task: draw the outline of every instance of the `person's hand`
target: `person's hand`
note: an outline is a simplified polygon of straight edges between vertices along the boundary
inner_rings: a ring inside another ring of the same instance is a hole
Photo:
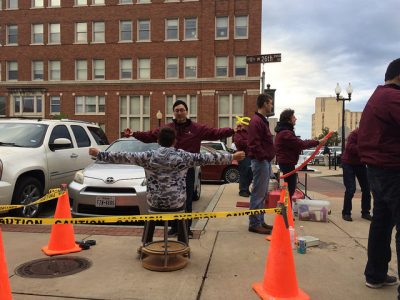
[[[123,133],[124,138],[125,137],[129,137],[132,136],[133,131],[129,128],[126,128]]]
[[[100,151],[99,149],[95,148],[91,148],[93,147],[89,148],[89,155],[94,156],[92,157],[97,157],[97,156]]]
[[[235,160],[239,161],[244,159],[245,157],[245,152],[243,151],[239,151],[235,152],[232,156],[233,156],[233,160]]]
[[[320,139],[319,141],[319,145],[325,145],[327,141],[327,140],[323,138],[324,139]]]

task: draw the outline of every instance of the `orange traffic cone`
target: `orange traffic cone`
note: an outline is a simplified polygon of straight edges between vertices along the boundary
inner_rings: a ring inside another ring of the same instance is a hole
[[[283,216],[278,214],[275,218],[274,226],[270,248],[268,253],[263,282],[253,284],[252,287],[261,299],[271,299],[278,300],[282,299],[299,300],[306,300],[311,298],[298,287],[294,261],[291,245],[289,231],[285,226]]]
[[[3,246],[1,228],[0,229],[0,299],[3,300],[12,300],[11,290],[9,280],[7,268],[7,264],[5,258],[4,248]]]
[[[53,223],[49,242],[47,246],[42,247],[42,250],[45,254],[50,256],[55,255],[66,254],[74,252],[78,252],[82,250],[75,242],[73,224],[54,224]],[[66,192],[58,198],[56,210],[54,217],[57,218],[71,218],[70,206],[69,201],[68,193]]]

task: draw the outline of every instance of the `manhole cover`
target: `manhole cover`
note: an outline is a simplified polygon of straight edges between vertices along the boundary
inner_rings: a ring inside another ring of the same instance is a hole
[[[21,265],[15,270],[16,274],[22,277],[35,278],[52,278],[65,276],[74,274],[87,269],[92,265],[91,261],[84,258],[71,256],[69,257],[59,257],[40,259],[28,262]]]

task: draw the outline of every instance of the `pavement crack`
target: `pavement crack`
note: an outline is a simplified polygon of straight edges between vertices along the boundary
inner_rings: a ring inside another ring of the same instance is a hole
[[[200,300],[205,281],[208,277],[208,272],[209,268],[212,258],[213,254],[216,244],[219,235],[219,231],[217,231],[217,233],[215,237],[211,252],[210,253],[209,260],[208,260],[206,268],[202,278],[202,282],[200,286],[200,288],[198,292],[196,300]]]

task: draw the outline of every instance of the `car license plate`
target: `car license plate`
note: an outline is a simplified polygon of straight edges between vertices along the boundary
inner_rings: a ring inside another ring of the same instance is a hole
[[[98,196],[97,198],[96,196],[96,201],[95,206],[98,207],[107,207],[114,208],[115,206],[115,197],[109,196]]]

